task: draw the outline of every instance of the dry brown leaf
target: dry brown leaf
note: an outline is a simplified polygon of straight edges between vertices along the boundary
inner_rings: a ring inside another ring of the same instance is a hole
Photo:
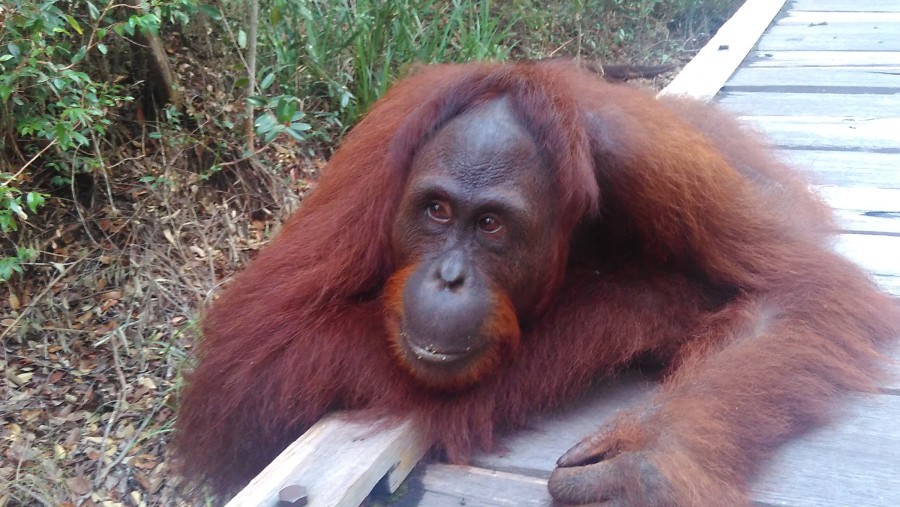
[[[72,493],[78,496],[86,495],[92,491],[92,482],[84,476],[71,477],[65,481],[68,488]]]
[[[112,290],[102,294],[100,298],[102,301],[113,300],[113,299],[117,300],[122,298],[123,294],[122,290]]]
[[[19,299],[16,294],[10,292],[8,299],[8,302],[10,306],[13,310],[18,310],[21,306],[20,300]]]
[[[178,247],[178,244],[173,234],[170,230],[164,228],[163,233],[164,237],[174,246]]]
[[[107,300],[102,304],[100,309],[102,313],[104,313],[119,302],[117,299],[111,299]]]
[[[64,372],[58,370],[53,372],[48,376],[47,383],[50,384],[54,384],[63,378],[64,374]]]
[[[128,422],[119,426],[115,432],[116,439],[126,439],[132,437],[135,433],[135,428],[132,423]]]

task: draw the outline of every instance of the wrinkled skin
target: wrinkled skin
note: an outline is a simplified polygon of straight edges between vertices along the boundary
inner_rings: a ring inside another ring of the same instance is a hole
[[[550,240],[556,237],[557,224],[553,210],[555,198],[549,169],[533,139],[516,121],[506,100],[498,99],[457,118],[430,140],[416,157],[393,230],[393,244],[402,276],[402,315],[389,315],[389,321],[397,319],[394,343],[401,361],[414,376],[421,377],[426,385],[463,387],[479,380],[506,349],[516,347],[520,337],[517,316],[533,314],[550,277],[545,268],[552,261]],[[507,316],[506,322],[497,322],[497,315]]]

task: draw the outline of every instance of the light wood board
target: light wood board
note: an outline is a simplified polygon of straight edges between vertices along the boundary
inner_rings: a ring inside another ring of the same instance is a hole
[[[685,95],[704,100],[710,99],[715,95],[752,48],[757,40],[784,4],[784,0],[747,0],[739,9],[719,30],[716,34],[680,72],[676,77],[660,94]]]

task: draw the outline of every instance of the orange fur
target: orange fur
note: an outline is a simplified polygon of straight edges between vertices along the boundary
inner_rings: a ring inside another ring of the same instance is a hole
[[[583,393],[592,381],[649,354],[669,365],[672,373],[653,403],[627,414],[570,457],[574,464],[601,457],[608,473],[596,481],[572,467],[550,481],[557,495],[591,499],[611,481],[632,504],[698,505],[746,503],[746,481],[778,444],[822,420],[841,393],[874,387],[881,372],[881,348],[896,339],[900,325],[896,301],[879,291],[856,266],[829,250],[830,214],[803,182],[734,121],[713,107],[681,99],[657,100],[637,90],[606,83],[570,64],[546,62],[425,67],[395,85],[351,133],[333,157],[318,187],[278,236],[223,293],[206,315],[198,363],[182,395],[175,445],[185,472],[226,492],[241,486],[287,444],[330,409],[365,409],[372,418],[393,414],[416,419],[447,458],[460,463],[475,449],[491,449],[496,430],[520,426],[534,415]],[[521,322],[521,341],[498,356],[492,373],[470,388],[446,392],[422,388],[396,360],[383,312],[398,311],[405,275],[395,273],[390,230],[414,153],[446,122],[472,106],[499,95],[508,96],[518,118],[547,156],[550,177],[559,194],[558,262],[546,268],[554,276],[538,313],[512,316],[501,303],[490,326],[510,336]],[[643,466],[662,478],[656,491]]]

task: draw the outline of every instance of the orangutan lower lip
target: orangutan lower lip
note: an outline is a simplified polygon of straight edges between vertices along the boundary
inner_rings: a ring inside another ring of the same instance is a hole
[[[422,361],[437,363],[449,363],[461,360],[469,355],[469,351],[458,353],[439,352],[434,345],[421,346],[413,342],[407,334],[403,333],[402,335],[412,354]]]

